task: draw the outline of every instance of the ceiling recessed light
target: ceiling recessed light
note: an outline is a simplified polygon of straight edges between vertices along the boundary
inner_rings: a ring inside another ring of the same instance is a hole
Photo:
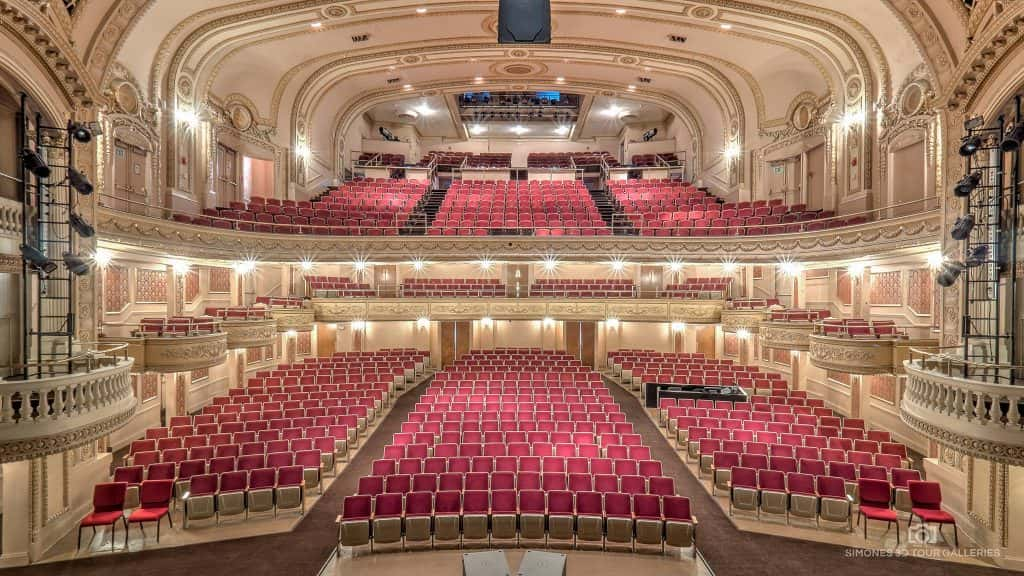
[[[561,76],[560,76],[556,78],[556,82],[562,83],[565,82],[565,78]]]
[[[317,29],[322,28],[323,24],[322,22],[318,21],[317,22],[313,22],[310,26],[315,29]]]
[[[730,30],[732,27],[732,25],[727,23],[722,23],[720,26],[720,28],[726,30]]]
[[[427,13],[428,9],[425,7],[421,7],[416,9],[416,13],[421,14]]]
[[[469,127],[469,132],[473,135],[478,135],[487,132],[487,126],[479,124],[474,124]]]
[[[616,9],[615,12],[616,14],[621,15],[626,14],[627,10],[623,8],[618,8],[620,9]]]
[[[476,76],[473,81],[479,83],[484,81],[484,78],[480,76]]]
[[[631,92],[636,90],[636,86],[634,85],[628,85],[627,88]]]
[[[436,110],[432,108],[425,102],[413,108],[414,111],[423,116],[429,116],[435,114]]]
[[[410,84],[407,84],[403,85],[403,90],[412,90],[413,86]]]
[[[555,134],[562,136],[567,136],[571,129],[569,126],[564,125],[558,126],[553,130]]]
[[[518,135],[524,134],[530,131],[527,127],[520,125],[516,125],[508,129],[512,132]]]
[[[397,68],[393,65],[390,65],[388,68],[389,71],[393,71]]]

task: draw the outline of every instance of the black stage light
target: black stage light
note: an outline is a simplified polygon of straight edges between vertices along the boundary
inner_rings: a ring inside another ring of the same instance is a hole
[[[981,181],[982,175],[980,171],[976,171],[967,175],[956,184],[954,188],[954,194],[959,197],[968,197],[977,187]]]
[[[50,178],[51,170],[49,166],[39,153],[29,148],[25,148],[22,152],[22,160],[24,168],[40,179]]]
[[[28,263],[30,267],[46,275],[50,274],[57,268],[57,264],[52,261],[43,254],[39,249],[34,246],[22,244],[20,248],[21,254],[24,260]]]
[[[962,139],[960,148],[959,149],[959,154],[964,157],[972,156],[981,148],[982,142],[981,137],[977,135],[970,136],[966,136]]]
[[[966,267],[971,268],[979,266],[987,262],[990,253],[989,246],[985,244],[981,244],[975,246],[971,251],[964,263]]]
[[[964,216],[958,217],[951,230],[951,236],[953,239],[962,241],[968,238],[975,224],[975,218],[973,214],[968,214]]]
[[[95,234],[95,228],[85,220],[82,216],[75,212],[71,212],[69,219],[69,222],[73,229],[83,238],[92,238]]]
[[[1019,121],[1010,125],[1005,132],[1004,137],[1001,143],[1001,150],[1007,152],[1016,151],[1020,146],[1023,139],[1024,141],[1024,121]]]
[[[948,288],[954,284],[965,268],[965,266],[959,262],[947,261],[942,264],[942,266],[936,276],[936,281],[940,286]]]
[[[90,269],[89,260],[71,252],[65,252],[63,255],[64,262],[69,271],[78,276],[86,275]]]
[[[93,135],[93,131],[87,124],[81,123],[71,123],[69,126],[69,131],[73,139],[78,142],[84,144],[91,142]]]
[[[76,190],[81,195],[86,196],[91,195],[94,189],[93,185],[84,174],[73,168],[69,168],[68,173],[68,179],[70,186]]]

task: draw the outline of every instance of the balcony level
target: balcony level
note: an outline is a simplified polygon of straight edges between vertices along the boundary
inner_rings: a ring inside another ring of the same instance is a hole
[[[911,428],[944,446],[950,447],[963,454],[1015,466],[1024,466],[1024,386],[1020,386],[1024,366],[979,366],[970,364],[950,355],[930,353],[922,354],[914,352],[914,358],[905,362],[907,382],[900,406],[900,418]],[[1016,385],[1011,384],[1007,376],[1014,369],[1017,373]]]
[[[129,422],[135,413],[137,403],[130,375],[134,359],[125,355],[126,349],[99,345],[107,351],[101,352],[94,347],[80,353],[69,361],[42,370],[40,375],[21,379],[6,379],[0,382],[0,462],[4,463],[37,458],[66,451],[99,439]]]
[[[931,349],[938,346],[938,340],[917,334],[921,329],[908,330],[898,327],[887,321],[871,321],[852,319],[838,320],[829,319],[814,324],[809,339],[810,363],[825,370],[861,375],[884,374],[900,375],[904,373],[904,362],[909,356],[911,348]]]
[[[220,365],[226,360],[229,347],[229,333],[223,329],[221,321],[211,318],[199,318],[143,319],[139,324],[105,324],[101,331],[101,341],[109,343],[122,343],[127,345],[127,354],[135,360],[133,372],[173,373],[205,369]]]

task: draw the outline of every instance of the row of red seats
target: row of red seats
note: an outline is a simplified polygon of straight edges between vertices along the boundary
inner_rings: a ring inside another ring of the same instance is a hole
[[[878,320],[870,321],[862,319],[837,319],[825,318],[820,325],[821,334],[829,336],[857,338],[891,338],[905,335],[904,331],[896,327],[894,320]]]
[[[827,310],[789,309],[784,310],[774,310],[770,312],[770,321],[793,322],[814,322],[825,319],[831,316],[831,312]]]
[[[231,307],[206,307],[204,311],[205,315],[216,318],[230,320],[264,320],[269,318],[268,310],[263,307],[235,306]]]
[[[366,164],[382,166],[403,166],[405,163],[405,154],[385,153],[362,152],[356,161],[361,164]]]
[[[192,317],[178,316],[174,316],[167,318],[142,318],[139,322],[138,328],[133,331],[133,336],[163,336],[167,337],[184,336],[193,336],[209,334],[220,332],[220,320],[211,316]]]

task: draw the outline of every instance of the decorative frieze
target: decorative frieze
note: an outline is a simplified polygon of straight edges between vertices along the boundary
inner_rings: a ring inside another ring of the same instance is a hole
[[[303,332],[307,332],[312,331],[315,321],[314,310],[309,308],[299,308],[297,309],[271,309],[269,314],[276,322],[278,332],[286,332],[290,331]]]
[[[760,340],[763,346],[773,349],[807,351],[810,346],[810,337],[813,327],[812,323],[786,322],[777,322],[765,321],[760,324]]]
[[[221,322],[221,329],[227,333],[227,345],[229,349],[239,349],[259,347],[272,344],[277,334],[278,319],[254,320],[238,320],[226,319]]]
[[[742,328],[747,330],[751,333],[758,333],[761,322],[768,316],[767,312],[760,310],[737,310],[723,309],[721,312],[721,321],[722,327],[725,332],[733,333]]]
[[[902,363],[908,356],[911,348],[935,348],[939,343],[934,339],[904,339],[852,338],[828,336],[813,334],[809,337],[810,362],[814,365],[823,369],[852,374],[901,374],[903,370]]]

